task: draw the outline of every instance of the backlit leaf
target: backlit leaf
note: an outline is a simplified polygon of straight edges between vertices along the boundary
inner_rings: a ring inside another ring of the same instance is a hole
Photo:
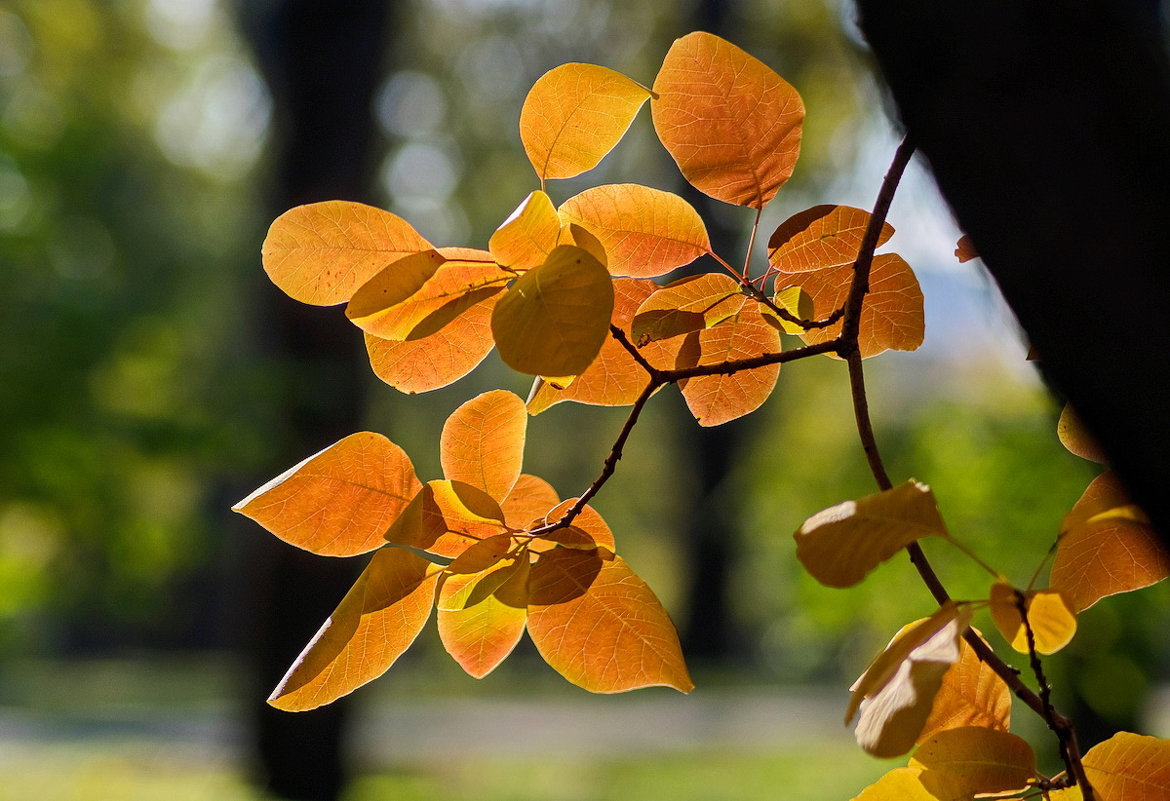
[[[531,193],[492,235],[489,241],[489,249],[496,262],[507,268],[520,271],[531,269],[541,265],[559,241],[562,223],[557,211],[546,193],[538,190]]]
[[[674,41],[655,80],[651,108],[654,125],[661,142],[677,163],[684,176],[695,188],[721,201],[761,209],[790,177],[799,154],[804,107],[798,92],[762,62],[732,44],[710,33],[694,32]]]
[[[777,363],[730,374],[717,374],[686,379],[678,383],[688,408],[700,426],[708,427],[719,425],[754,411],[769,397],[777,381],[781,365]],[[715,364],[781,351],[780,333],[753,309],[746,309],[713,327],[687,335],[682,342],[676,364],[680,368]]]
[[[1046,655],[1060,650],[1070,642],[1076,631],[1077,625],[1076,618],[1058,591],[1049,589],[1026,591],[1024,596],[1029,626],[1032,630],[1036,651]],[[1015,588],[1004,582],[997,582],[992,585],[990,596],[990,611],[996,627],[1014,650],[1021,653],[1029,653],[1026,628],[1018,606]]]
[[[515,602],[517,587],[523,599],[529,564],[525,556],[518,561],[498,563],[478,573],[446,576],[440,588],[437,615],[439,633],[445,649],[468,674],[476,678],[484,677],[503,661],[514,648],[523,634],[527,617],[527,606]]]
[[[444,387],[465,376],[481,363],[494,346],[490,326],[491,314],[500,295],[494,294],[473,305],[440,330],[424,338],[398,342],[378,338],[367,333],[364,338],[372,370],[384,382],[404,393],[421,393]]]
[[[851,264],[856,260],[864,234],[871,217],[869,212],[848,206],[820,205],[801,212],[789,218],[776,229],[768,241],[768,255],[771,267],[782,272],[795,273]],[[895,230],[884,222],[879,237],[878,246],[887,242]]]
[[[925,322],[922,291],[910,266],[897,254],[883,254],[874,257],[870,274],[870,292],[866,295],[859,323],[859,344],[862,356],[868,358],[889,350],[916,350],[923,342]],[[853,273],[853,266],[848,265],[792,275],[784,274],[777,277],[777,286],[798,285],[813,298],[816,318],[824,318],[843,306],[849,294]],[[830,340],[839,335],[842,323],[838,321],[833,325],[806,331],[802,336],[806,343],[813,344]]]
[[[613,693],[648,686],[669,686],[686,693],[693,689],[673,624],[652,591],[618,556],[603,560],[596,551],[560,548],[542,554],[532,568],[529,583],[528,629],[542,657],[568,681],[593,692]]]
[[[958,788],[952,788],[950,792],[939,792],[938,787],[933,791],[927,789],[921,781],[922,769],[910,767],[901,767],[889,771],[876,782],[863,790],[853,801],[957,801],[969,799],[969,794],[965,798]]]
[[[971,726],[1006,731],[1010,728],[1012,695],[1005,682],[977,656],[974,650],[965,640],[960,645],[960,658],[946,673],[918,742],[922,742],[943,730]]]
[[[1050,586],[1061,593],[1074,613],[1080,613],[1104,597],[1143,588],[1170,576],[1170,557],[1150,526],[1124,516],[1112,516],[1107,511],[1072,527],[1061,536],[1051,570]]]
[[[634,316],[631,331],[634,343],[641,348],[650,342],[709,328],[737,314],[744,306],[746,299],[735,280],[723,273],[705,273],[683,278],[661,287],[645,300]]]
[[[1109,739],[1091,748],[1082,758],[1087,777],[1098,797],[1107,801],[1164,801],[1170,797],[1170,740],[1124,732],[1119,732]]]
[[[376,337],[396,341],[416,340],[430,336],[475,306],[501,292],[513,275],[492,262],[456,260],[443,261],[419,284],[399,278],[400,266],[428,254],[409,258],[380,273],[357,290],[346,309],[346,315],[354,324]],[[442,259],[437,253],[433,258]]]
[[[320,555],[347,556],[372,550],[383,544],[382,534],[402,514],[420,486],[409,458],[402,449],[381,435],[370,432],[360,432],[345,438],[300,463],[256,490],[231,509],[251,518],[284,541]]]
[[[886,662],[898,662],[893,675],[877,692],[867,692],[855,733],[858,744],[871,755],[881,758],[898,756],[908,751],[918,740],[928,718],[945,673],[960,658],[959,644],[970,619],[970,609],[966,607],[948,611],[946,606],[924,623],[913,624],[902,632],[879,658],[882,663],[880,673],[887,671]],[[874,683],[866,679],[879,666],[877,661],[855,686],[855,696],[862,691],[862,685]],[[911,642],[919,642],[904,659],[896,660]],[[925,639],[920,639],[923,633],[931,634]],[[940,627],[938,622],[951,618]]]
[[[923,770],[920,780],[928,790],[937,782],[948,790],[956,787],[968,795],[979,793],[1001,793],[1026,788],[1030,780],[1036,778],[1036,765],[1035,754],[1027,742],[1008,732],[975,727],[966,727],[940,732],[919,747],[908,764]]]
[[[980,257],[975,248],[972,241],[968,235],[965,234],[960,237],[956,244],[955,255],[959,262],[963,263]]]
[[[572,525],[584,539],[579,536],[561,537],[555,531],[546,536],[546,544],[555,542],[580,547],[587,542],[591,548],[600,546],[611,552],[615,550],[615,542],[613,533],[602,517],[593,507],[586,505],[572,521]],[[544,520],[547,525],[559,522],[567,511],[578,501],[575,497],[561,502],[546,513]],[[541,546],[534,542],[533,550],[542,550]]]
[[[533,375],[567,376],[582,373],[595,358],[607,336],[614,300],[612,281],[604,266],[588,252],[574,246],[558,246],[541,266],[524,273],[498,301],[492,317],[492,332],[501,357],[512,369]]]
[[[1107,461],[1105,454],[1096,440],[1085,427],[1071,405],[1066,403],[1059,418],[1057,428],[1058,438],[1065,448],[1075,455],[1093,462],[1103,463]]]
[[[528,402],[529,413],[535,415],[559,402],[569,400],[587,404],[611,406],[632,404],[648,383],[648,375],[619,342],[609,336],[591,365],[567,387],[559,390],[545,381],[537,387]],[[652,282],[647,280],[620,278],[613,281],[615,301],[611,324],[623,329],[629,339],[631,322],[637,309],[658,287]],[[641,355],[652,365],[659,368],[673,368],[682,339],[650,343],[640,349]]]
[[[426,483],[386,533],[384,538],[389,542],[414,548],[445,557],[456,557],[480,540],[504,533],[503,513],[497,502],[479,488],[459,481],[437,480]]]
[[[526,529],[537,520],[542,520],[546,513],[560,503],[560,497],[554,488],[545,480],[529,474],[521,474],[510,492],[500,504],[506,524],[513,529],[522,530]]]
[[[579,224],[597,237],[608,255],[608,270],[613,275],[646,278],[658,276],[691,262],[710,251],[710,244],[704,223],[692,206],[680,197],[671,193],[635,184],[618,184],[590,188],[566,201],[558,211],[565,221]]]
[[[524,402],[515,394],[502,390],[492,390],[464,403],[449,416],[444,425],[440,441],[440,457],[445,478],[474,486],[500,501],[507,496],[520,475],[526,434],[527,414]]]
[[[776,293],[773,299],[774,304],[798,319],[809,321],[815,319],[815,307],[811,297],[799,285],[783,289]],[[804,333],[805,329],[801,326],[777,315],[762,305],[760,310],[767,320],[784,333],[798,335]]]
[[[624,75],[607,68],[592,64],[568,63],[554,68],[539,78],[531,88],[521,109],[520,120],[521,139],[526,153],[541,180],[573,177],[592,168],[617,144],[650,94],[648,90]]]
[[[420,557],[400,548],[384,548],[378,551],[333,613],[291,667],[269,699],[271,705],[286,711],[303,711],[329,703],[383,674],[412,643],[428,618],[434,602],[438,568]]]
[[[898,487],[854,501],[848,501],[820,512],[807,520],[795,534],[798,558],[811,575],[824,585],[832,587],[849,587],[862,580],[871,570],[909,544],[925,536],[946,536],[946,530],[930,488],[922,483],[912,480]]]
[[[270,279],[289,296],[304,303],[319,305],[331,305],[347,301],[357,288],[390,264],[408,255],[430,249],[431,245],[406,221],[386,211],[358,203],[343,201],[328,201],[295,207],[278,217],[272,224],[262,246],[263,266]]]

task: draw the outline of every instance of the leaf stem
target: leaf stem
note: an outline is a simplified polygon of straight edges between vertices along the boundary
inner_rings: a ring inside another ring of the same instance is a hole
[[[755,217],[751,229],[744,259],[744,265],[742,271],[742,275],[747,283],[751,284],[750,269],[752,252],[754,248],[762,215],[762,207],[757,207]]]

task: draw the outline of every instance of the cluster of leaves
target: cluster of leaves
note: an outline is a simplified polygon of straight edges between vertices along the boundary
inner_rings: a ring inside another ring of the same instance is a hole
[[[290,543],[328,557],[375,552],[365,571],[277,688],[270,703],[294,711],[324,704],[382,674],[413,641],[435,607],[443,646],[469,674],[482,678],[506,657],[526,629],[548,663],[573,683],[601,693],[662,684],[687,692],[692,687],[672,624],[654,595],[617,554],[613,534],[588,502],[612,475],[642,408],[661,387],[677,383],[699,425],[713,426],[752,412],[772,393],[782,363],[824,354],[847,361],[861,438],[881,493],[824,510],[795,533],[797,557],[813,576],[829,587],[850,587],[899,551],[907,550],[939,604],[937,612],[901,630],[855,685],[845,720],[859,714],[857,741],[876,756],[915,755],[860,797],[967,799],[982,793],[1092,795],[1091,783],[1113,800],[1142,797],[1124,789],[1139,769],[1165,790],[1168,777],[1141,766],[1143,758],[1165,765],[1169,743],[1126,733],[1080,757],[1071,725],[1051,707],[1039,657],[1061,649],[1076,634],[1076,614],[1106,595],[1137,589],[1170,574],[1142,516],[1108,474],[1094,482],[1063,523],[1048,587],[1018,589],[995,569],[986,599],[951,600],[917,544],[924,537],[940,538],[975,556],[948,532],[929,488],[914,480],[893,487],[881,463],[867,415],[861,360],[891,349],[915,350],[924,337],[922,294],[912,270],[898,254],[874,254],[894,234],[884,217],[910,148],[902,147],[873,212],[842,206],[817,206],[788,218],[768,239],[766,267],[752,270],[751,249],[739,269],[713,251],[702,218],[681,197],[633,183],[596,186],[554,206],[547,181],[575,176],[599,164],[649,100],[655,131],[689,183],[713,198],[755,211],[754,242],[762,210],[791,175],[798,157],[804,109],[798,93],[770,68],[719,37],[695,32],[673,43],[650,89],[606,67],[567,63],[537,80],[520,111],[520,139],[540,182],[481,248],[435,247],[398,216],[339,200],[294,208],[274,221],[263,249],[265,270],[283,291],[307,304],[346,304],[346,316],[364,332],[373,372],[404,393],[446,386],[471,371],[494,346],[505,364],[536,379],[528,401],[498,389],[462,404],[446,421],[439,446],[444,478],[421,483],[405,453],[381,435],[365,432],[347,437],[266,484],[235,507]],[[546,481],[521,472],[527,416],[569,401],[633,407],[596,481],[577,497],[564,501]],[[1059,737],[1068,775],[1051,778],[1038,774],[1030,746],[1008,731],[1013,693],[1047,721]],[[969,623],[975,611],[984,607],[1010,647],[1028,656],[1042,691],[1033,693]],[[721,270],[661,283],[664,275],[705,255]],[[1070,414],[1060,431],[1074,453],[1091,448]],[[799,336],[804,345],[784,351],[782,333]]]

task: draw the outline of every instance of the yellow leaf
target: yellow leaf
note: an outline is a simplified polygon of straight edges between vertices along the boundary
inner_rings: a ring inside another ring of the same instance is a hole
[[[862,356],[867,359],[889,349],[908,351],[916,350],[923,342],[925,327],[923,297],[920,285],[910,266],[897,254],[883,254],[874,257],[870,274],[870,290],[865,297],[859,322],[859,344]],[[824,318],[845,304],[848,297],[853,276],[853,266],[845,265],[805,273],[783,274],[777,277],[778,287],[786,282],[801,287],[813,300],[816,318]],[[807,344],[814,344],[831,340],[840,334],[842,323],[838,322],[830,326],[808,330],[801,336]]]
[[[410,394],[431,391],[448,385],[468,374],[481,363],[494,346],[490,328],[490,318],[499,294],[493,294],[465,310],[447,326],[425,338],[406,341],[392,341],[379,338],[367,333],[364,338],[371,367],[376,376],[399,391]]]
[[[968,726],[974,726],[1008,732],[1010,726],[1012,695],[1005,682],[979,658],[972,647],[965,640],[960,643],[960,658],[945,674],[928,718],[917,741],[921,743],[941,731]]]
[[[435,599],[435,586],[439,571],[436,566],[403,549],[387,547],[378,551],[336,609],[288,671],[268,700],[271,705],[286,711],[304,711],[329,703],[383,674],[414,640],[428,618]]]
[[[1076,618],[1059,592],[1051,589],[1026,591],[1024,596],[1028,622],[1033,634],[1036,651],[1046,655],[1057,652],[1067,645],[1075,634],[1077,626]],[[1005,582],[994,582],[990,592],[990,609],[993,620],[1000,633],[1017,652],[1029,653],[1027,633],[1018,605],[1015,588]]]
[[[479,541],[505,532],[503,513],[497,502],[479,488],[459,481],[437,480],[426,483],[385,534],[385,539],[391,543],[418,549],[441,556],[455,558]]]
[[[612,281],[604,266],[588,252],[574,246],[558,246],[541,266],[524,273],[498,302],[492,316],[492,331],[501,359],[516,371],[533,375],[567,376],[582,373],[597,355],[608,334],[614,298]]]
[[[446,576],[440,588],[437,617],[439,634],[445,649],[468,674],[476,678],[483,678],[504,660],[519,641],[524,631],[527,617],[526,606],[515,599],[525,597],[529,563],[526,556],[516,561],[500,563],[475,574]]]
[[[610,693],[650,686],[668,686],[685,693],[693,689],[673,624],[652,591],[619,557],[603,559],[596,550],[557,548],[542,554],[532,567],[529,582],[528,629],[543,659],[569,681],[592,692]]]
[[[709,328],[739,313],[747,299],[734,279],[722,273],[704,273],[699,275],[685,277],[661,287],[642,303],[633,319],[631,332],[635,345],[642,347],[651,342]]]
[[[515,394],[502,390],[492,390],[464,403],[449,416],[443,427],[440,442],[440,457],[445,478],[466,483],[476,487],[495,499],[504,500],[520,476],[526,434],[527,414],[524,402]]]
[[[690,184],[710,196],[726,202],[761,209],[790,177],[799,154],[804,107],[798,92],[767,66],[731,43],[709,33],[695,32],[674,41],[655,80],[651,111],[657,135]]]
[[[496,262],[509,269],[522,271],[534,268],[542,264],[558,242],[561,232],[561,220],[547,194],[539,190],[531,193],[492,235],[489,241],[489,249]]]
[[[733,373],[694,377],[679,382],[680,389],[689,409],[700,426],[708,427],[719,425],[752,412],[765,402],[776,385],[780,364],[776,363]],[[678,368],[717,364],[781,351],[780,333],[756,311],[748,308],[711,328],[689,334],[683,339],[676,362]]]
[[[648,374],[616,339],[611,337],[606,339],[598,355],[586,371],[562,389],[545,382],[535,388],[528,404],[530,414],[536,415],[558,402],[569,400],[587,404],[611,406],[632,404],[648,383]],[[651,280],[619,278],[612,281],[616,300],[610,324],[622,329],[628,339],[632,339],[631,322],[636,310],[657,287]],[[661,369],[674,367],[681,340],[676,339],[648,344],[640,349],[641,355],[652,365]]]
[[[768,257],[772,268],[785,273],[797,273],[844,265],[851,265],[856,260],[864,234],[871,217],[869,212],[848,206],[820,205],[799,213],[782,223],[774,232],[768,242]],[[895,230],[887,223],[883,223],[877,245],[885,244]]]
[[[959,644],[970,619],[970,608],[947,605],[925,621],[909,626],[900,633],[854,686],[854,697],[849,710],[856,709],[858,696],[864,694],[865,699],[855,733],[858,744],[871,755],[881,758],[898,756],[910,750],[917,741],[929,717],[944,676],[960,655]],[[879,680],[888,675],[884,683]]]
[[[1035,756],[1029,744],[1017,736],[1007,732],[975,727],[965,727],[940,732],[919,747],[910,761],[908,766],[923,769],[920,779],[926,788],[931,789],[937,784],[948,789],[955,788],[968,795],[980,793],[1002,793],[1026,788],[1030,780],[1036,778],[1036,765]]]
[[[928,790],[921,781],[922,769],[909,767],[894,768],[882,776],[879,780],[862,791],[853,801],[959,801],[964,797],[955,787],[950,793],[944,790],[941,794]]]
[[[348,436],[295,466],[256,490],[231,508],[254,520],[284,541],[320,555],[347,556],[372,550],[383,544],[382,534],[404,511],[420,486],[409,458],[402,449],[379,434],[363,432]]]
[[[635,184],[595,186],[567,200],[558,211],[565,221],[578,224],[596,236],[607,253],[609,272],[613,275],[646,278],[658,276],[691,262],[710,251],[710,244],[704,223],[692,206],[680,197],[671,193]]]
[[[515,530],[526,530],[537,525],[537,521],[542,521],[547,512],[560,503],[560,497],[554,488],[545,480],[529,474],[521,474],[509,494],[500,502],[506,524]]]
[[[809,321],[815,318],[815,306],[811,297],[800,286],[793,286],[779,291],[775,295],[773,301],[775,305],[785,310],[798,319]],[[778,316],[765,307],[761,307],[761,312],[768,321],[784,333],[797,335],[805,333],[805,329],[801,326]]]
[[[1059,418],[1057,428],[1058,438],[1065,448],[1075,455],[1093,462],[1103,463],[1107,461],[1105,454],[1097,441],[1085,427],[1071,405],[1066,403]]]
[[[1150,526],[1123,515],[1111,515],[1108,510],[1075,525],[1060,537],[1050,576],[1050,587],[1061,592],[1073,612],[1078,613],[1088,608],[1104,597],[1146,587],[1170,576],[1170,557]]]
[[[534,83],[523,104],[520,116],[520,133],[525,152],[541,180],[572,177],[593,168],[619,141],[650,94],[648,90],[622,74],[607,68],[591,64],[569,63],[553,68]]]
[[[854,501],[848,501],[820,512],[807,520],[795,534],[798,559],[816,580],[829,587],[849,587],[861,581],[871,570],[909,544],[925,536],[947,536],[931,488],[911,479],[901,486]]]
[[[363,204],[344,201],[328,201],[295,207],[278,217],[272,224],[262,246],[263,266],[270,279],[290,297],[307,304],[330,305],[348,301],[356,289],[388,265],[410,254],[430,250],[432,246],[404,220],[388,212]]]
[[[600,240],[591,232],[576,222],[563,222],[561,228],[557,244],[564,245],[574,245],[589,252],[602,264],[608,267],[608,255]]]
[[[443,261],[438,253],[411,256],[381,272],[357,290],[346,309],[346,316],[361,329],[380,338],[396,341],[405,341],[425,338],[437,332],[479,304],[493,298],[514,276],[493,262],[454,260]],[[419,264],[417,276],[407,274],[417,268],[406,270],[405,265],[426,258],[436,259],[434,270],[427,271],[427,264]]]
[[[1170,740],[1124,732],[1119,732],[1111,738],[1095,746],[1084,755],[1083,762],[1087,776],[1098,797],[1107,801],[1164,801],[1170,797]]]

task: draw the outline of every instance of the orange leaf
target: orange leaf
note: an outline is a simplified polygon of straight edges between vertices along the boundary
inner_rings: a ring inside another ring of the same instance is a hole
[[[564,538],[558,534],[559,529],[544,536],[545,544],[535,541],[532,546],[534,551],[546,549],[554,542],[578,548],[587,543],[590,547],[601,547],[611,552],[615,550],[615,542],[613,533],[602,517],[593,507],[586,505],[572,521],[572,527],[578,530],[578,536],[570,535]],[[556,524],[579,499],[573,498],[561,502],[547,512],[544,518],[544,524]]]
[[[959,262],[963,263],[980,257],[979,256],[969,236],[965,234],[960,237],[956,244],[955,255]]]
[[[1007,731],[1010,725],[1012,695],[1005,682],[977,656],[973,648],[964,640],[960,645],[960,658],[945,674],[928,718],[918,739],[919,743],[944,730],[970,726]]]
[[[1075,455],[1090,461],[1101,463],[1106,463],[1107,459],[1102,449],[1096,440],[1083,424],[1071,405],[1066,403],[1058,420],[1057,431],[1059,440],[1065,448]]]
[[[762,209],[791,175],[799,154],[804,107],[799,94],[769,67],[737,47],[710,33],[694,32],[673,42],[654,83],[655,96],[651,102],[652,118],[660,140],[676,162],[685,178],[702,192],[725,202]]]
[[[662,287],[642,303],[633,319],[631,330],[634,343],[641,347],[650,342],[710,328],[740,312],[747,299],[734,279],[722,273],[705,273],[680,279]]]
[[[795,534],[797,557],[812,576],[825,586],[843,588],[859,583],[868,573],[909,544],[927,536],[946,536],[946,530],[932,492],[927,485],[911,480],[902,485],[855,501],[847,501],[822,511],[808,519]]]
[[[975,727],[964,727],[941,732],[919,746],[908,766],[922,768],[921,782],[929,790],[936,783],[949,790],[958,789],[966,796],[983,793],[1000,793],[1025,789],[1036,776],[1035,754],[1027,742],[1008,732]]]
[[[529,582],[528,629],[542,657],[567,680],[592,692],[612,693],[648,686],[669,686],[686,693],[693,689],[673,624],[653,593],[619,556],[604,561],[595,550],[557,548],[541,555],[533,566]]]
[[[347,301],[356,289],[389,264],[413,253],[429,250],[431,246],[409,223],[393,214],[364,204],[342,201],[328,201],[295,207],[281,215],[272,223],[262,246],[263,266],[270,279],[290,297],[308,304],[331,305]]]
[[[404,341],[422,339],[438,331],[475,306],[499,293],[514,276],[493,262],[455,260],[441,261],[442,256],[430,254],[438,262],[421,283],[414,279],[404,280],[402,266],[414,259],[421,259],[429,254],[420,254],[390,267],[377,275],[357,290],[346,309],[346,315],[358,327],[377,337],[394,341]]]
[[[560,503],[560,497],[554,488],[545,480],[529,474],[521,474],[510,492],[500,504],[507,526],[517,530],[525,530],[538,524],[536,521],[542,521],[547,512]]]
[[[595,186],[567,200],[559,209],[560,216],[568,222],[577,223],[596,236],[607,253],[609,273],[616,276],[655,277],[689,263],[710,251],[710,243],[703,221],[690,204],[675,194],[635,184]]]
[[[246,515],[286,542],[320,555],[347,556],[372,550],[383,544],[382,534],[404,511],[420,485],[409,458],[402,449],[381,435],[370,432],[360,432],[344,438],[275,478],[232,507],[233,511]]]
[[[1051,589],[1026,591],[1024,597],[1028,625],[1032,630],[1036,652],[1047,655],[1057,652],[1067,645],[1075,634],[1077,626],[1076,618],[1059,592]],[[997,581],[992,586],[990,593],[990,611],[996,627],[1014,650],[1021,653],[1029,653],[1027,633],[1023,617],[1020,613],[1015,589],[1009,583]]]
[[[520,133],[525,152],[541,180],[573,177],[592,168],[617,144],[650,94],[648,90],[622,74],[607,68],[591,64],[567,63],[549,70],[535,82],[524,101],[520,116]]]
[[[410,394],[429,391],[446,386],[468,374],[481,363],[494,346],[490,328],[490,317],[499,295],[495,294],[473,305],[442,329],[424,338],[400,342],[381,339],[367,333],[364,338],[372,370],[383,381],[402,392]]]
[[[1087,777],[1098,797],[1112,801],[1163,801],[1170,797],[1170,740],[1124,732],[1120,732],[1092,748],[1082,757]]]
[[[464,403],[449,416],[443,427],[440,442],[440,455],[444,476],[448,479],[467,483],[500,500],[507,496],[520,475],[526,434],[527,414],[524,402],[513,393],[502,390],[492,390]]]
[[[754,411],[769,397],[777,381],[780,365],[776,363],[727,375],[720,374],[684,379],[679,385],[688,408],[702,427],[718,426]],[[756,311],[747,309],[711,328],[687,335],[682,344],[676,366],[682,368],[701,365],[710,365],[781,351],[780,333]]]
[[[1051,570],[1050,586],[1062,594],[1074,613],[1080,613],[1104,597],[1146,587],[1170,576],[1170,557],[1150,526],[1125,516],[1113,516],[1106,512],[1074,526],[1061,536]]]
[[[866,699],[855,732],[859,745],[871,755],[883,758],[898,756],[909,750],[917,742],[929,716],[945,673],[960,658],[959,643],[972,614],[968,607],[957,608],[948,603],[930,618],[904,628],[855,685],[849,715],[857,706],[858,696],[864,694]]]
[[[768,242],[768,257],[773,268],[784,273],[797,273],[850,264],[857,259],[863,237],[871,217],[870,212],[847,206],[819,205],[790,217],[775,230]],[[887,242],[895,230],[884,222],[879,237],[878,246]]]
[[[547,194],[539,190],[531,193],[492,235],[489,241],[489,249],[496,262],[507,268],[520,271],[534,268],[543,263],[553,248],[558,244],[561,231],[561,219]]]
[[[877,355],[888,349],[901,350],[915,350],[922,344],[925,324],[922,291],[910,266],[897,254],[883,254],[874,257],[870,275],[870,292],[866,295],[859,323],[859,344],[862,356],[866,358]],[[792,275],[782,275],[777,278],[777,286],[783,282],[798,285],[813,298],[817,318],[824,318],[843,305],[848,297],[853,274],[853,266],[847,265]],[[842,323],[838,321],[834,325],[807,331],[801,336],[806,343],[813,344],[830,340],[839,335]]]
[[[476,678],[483,678],[504,660],[517,644],[525,628],[527,610],[524,604],[529,563],[527,555],[517,560],[497,563],[479,572],[462,575],[447,575],[440,587],[437,617],[439,634],[446,650],[467,673]]]
[[[538,385],[528,401],[529,414],[538,414],[556,403],[569,400],[587,404],[612,406],[632,404],[648,383],[648,375],[619,342],[609,336],[591,365],[567,387],[560,390],[545,381]],[[620,278],[612,281],[616,300],[610,324],[620,328],[630,337],[631,321],[640,304],[658,288],[652,281]],[[654,366],[662,368],[673,367],[682,340],[670,340],[650,344],[640,349],[642,356]]]
[[[938,787],[928,790],[921,781],[923,772],[920,768],[902,767],[890,770],[876,782],[863,790],[853,801],[960,801],[964,794],[956,792],[947,792]]]
[[[1061,532],[1067,532],[1079,524],[1093,520],[1102,520],[1108,518],[1122,518],[1138,523],[1148,524],[1149,520],[1142,510],[1134,505],[1121,481],[1113,471],[1106,471],[1092,480],[1068,514],[1062,519]]]
[[[492,317],[492,332],[500,355],[504,362],[517,371],[534,375],[561,376],[577,375],[586,369],[596,356],[607,336],[614,298],[611,278],[603,265],[587,251],[574,246],[561,245],[554,249],[544,264],[523,274],[498,301]]]
[[[378,551],[333,613],[291,667],[269,698],[270,705],[286,711],[304,711],[329,703],[383,674],[412,643],[428,618],[435,599],[435,586],[439,571],[436,566],[405,550],[387,547]]]
[[[480,540],[504,533],[503,514],[497,502],[477,487],[459,481],[437,480],[425,484],[407,507],[385,534],[386,541],[446,557],[456,557]]]

